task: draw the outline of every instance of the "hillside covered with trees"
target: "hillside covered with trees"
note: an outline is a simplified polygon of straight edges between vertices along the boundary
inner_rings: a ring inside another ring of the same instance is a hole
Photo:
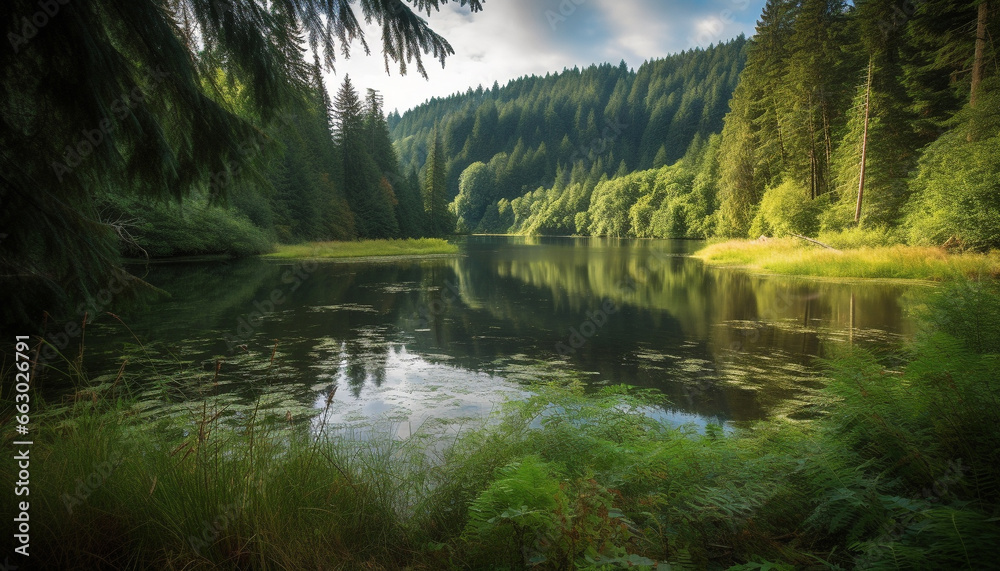
[[[900,4],[891,0],[871,0],[850,4],[837,0],[769,0],[760,16],[754,37],[646,63],[636,73],[606,65],[539,78],[531,77],[430,102],[389,121],[405,169],[421,165],[430,131],[438,123],[444,131],[449,164],[448,186],[459,231],[535,234],[563,234],[674,238],[739,237],[852,232],[862,240],[957,245],[979,249],[1000,246],[1000,143],[996,37],[997,3],[938,0]]]
[[[423,168],[436,131],[440,134],[447,163],[448,200],[456,199],[453,208],[460,231],[505,232],[519,215],[511,211],[509,202],[540,187],[565,186],[571,182],[588,187],[582,196],[567,197],[575,207],[589,198],[589,192],[602,177],[672,164],[722,128],[723,119],[745,59],[746,39],[741,37],[707,49],[697,49],[644,63],[638,70],[630,70],[624,62],[569,69],[560,73],[518,78],[503,86],[481,87],[428,102],[400,116],[391,113],[388,121],[405,171]],[[569,224],[555,223],[537,230],[573,233],[572,219]]]

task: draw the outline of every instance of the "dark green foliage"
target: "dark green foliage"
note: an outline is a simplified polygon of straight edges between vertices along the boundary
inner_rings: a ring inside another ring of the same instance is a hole
[[[425,170],[423,192],[423,207],[425,218],[425,230],[428,236],[435,237],[441,237],[453,234],[455,227],[455,218],[448,205],[446,186],[447,174],[446,161],[440,135],[435,127],[433,138],[433,143],[430,149]]]
[[[246,156],[246,143],[257,139],[288,106],[307,99],[312,71],[302,60],[302,40],[318,50],[330,68],[338,50],[346,54],[353,40],[368,48],[353,3],[305,0],[271,3],[242,0],[160,2],[149,0],[46,3],[48,14],[36,0],[10,0],[0,7],[0,22],[10,45],[1,51],[0,110],[0,201],[0,227],[7,238],[1,245],[0,266],[4,291],[11,295],[0,316],[4,322],[38,323],[44,310],[57,311],[94,292],[118,270],[118,232],[94,205],[104,192],[166,201],[208,189],[217,178],[235,179],[234,184],[215,185],[208,197],[219,202],[238,187],[264,185],[263,155]],[[399,62],[401,72],[412,61],[423,74],[423,53],[442,61],[454,51],[417,13],[435,11],[448,0],[419,0],[411,4],[400,2],[362,2],[363,18],[382,27],[381,44],[387,62]],[[457,0],[477,12],[482,6],[481,0]],[[39,30],[31,19],[46,20]],[[316,231],[315,220],[304,231]]]
[[[825,426],[824,460],[812,466],[810,481],[820,502],[809,522],[819,529],[846,538],[856,552],[855,563],[866,568],[976,568],[996,558],[999,534],[995,519],[1000,507],[1000,394],[995,325],[979,319],[997,313],[998,296],[993,285],[959,283],[929,297],[924,331],[911,347],[902,371],[889,371],[871,354],[858,350],[832,361],[830,391],[839,398],[830,407],[830,417]]]
[[[401,237],[417,238],[426,235],[426,216],[424,211],[421,187],[416,170],[411,170],[406,177],[397,181],[394,186],[398,202],[397,209]]]
[[[396,197],[386,175],[391,173],[382,171],[373,150],[385,150],[379,138],[381,112],[380,105],[374,92],[370,93],[367,109],[358,96],[348,76],[344,81],[334,100],[334,133],[340,160],[339,168],[340,180],[355,220],[359,236],[363,238],[391,238],[399,236],[399,226],[396,216]],[[392,157],[380,157],[383,165],[391,166],[394,162]]]
[[[405,113],[392,127],[404,168],[422,168],[432,146],[434,125],[439,122],[448,173],[446,180],[448,202],[463,194],[458,215],[463,228],[469,231],[508,231],[495,223],[501,198],[511,201],[538,188],[555,186],[559,175],[582,168],[587,176],[574,176],[574,183],[589,180],[591,190],[602,175],[613,176],[624,163],[624,173],[670,164],[681,158],[696,135],[705,139],[722,128],[722,118],[744,60],[744,37],[704,50],[698,49],[645,63],[636,71],[610,64],[594,65],[582,70],[576,68],[543,77],[523,77],[491,90],[480,89],[432,100]],[[573,218],[586,209],[590,191],[579,187],[578,196],[566,197],[575,205],[559,204],[559,213],[531,231],[568,234],[576,231]],[[465,170],[481,163],[488,166],[489,176],[464,177]],[[493,221],[481,226],[484,216]]]
[[[122,253],[131,258],[157,258],[177,256],[216,255],[245,256],[269,252],[272,247],[272,240],[265,229],[255,225],[239,209],[209,205],[205,199],[190,198],[182,204],[174,202],[154,203],[123,197],[108,198],[102,206],[109,218],[124,222],[123,231],[128,232],[128,240],[123,240]]]
[[[336,160],[338,153],[330,134],[331,120],[328,115],[327,95],[320,78],[317,65],[312,94],[312,104],[302,106],[297,113],[286,118],[286,123],[275,136],[283,145],[280,156],[272,160],[268,175],[274,190],[271,199],[275,237],[282,242],[310,240],[352,239],[356,236],[355,217],[340,187],[334,183],[338,172]]]

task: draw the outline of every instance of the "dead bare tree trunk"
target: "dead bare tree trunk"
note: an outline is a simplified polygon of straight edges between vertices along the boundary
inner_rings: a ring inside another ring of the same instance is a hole
[[[859,185],[858,195],[854,220],[855,224],[859,223],[860,219],[866,171],[866,164],[868,132],[870,113],[870,96],[873,72],[873,56],[870,56],[865,96],[864,113],[865,111],[864,120],[860,168]]]

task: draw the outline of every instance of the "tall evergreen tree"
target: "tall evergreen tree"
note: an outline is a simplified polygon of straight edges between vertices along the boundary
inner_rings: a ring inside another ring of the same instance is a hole
[[[425,169],[423,194],[426,223],[426,231],[428,235],[437,237],[449,235],[454,232],[455,222],[453,216],[448,207],[446,161],[438,128],[435,126]]]
[[[390,184],[380,170],[370,151],[374,144],[373,129],[368,128],[365,109],[349,77],[346,77],[334,100],[334,123],[336,140],[341,161],[340,177],[348,202],[354,215],[359,236],[366,238],[389,238],[399,236],[399,227],[395,211],[395,198]]]
[[[41,32],[27,19],[41,13],[37,0],[7,0],[0,6],[0,24],[11,46],[0,51],[3,103],[0,107],[0,227],[7,236],[0,247],[0,274],[8,300],[0,311],[2,321],[39,322],[43,311],[74,307],[122,272],[117,252],[121,234],[111,222],[103,219],[95,203],[107,192],[161,200],[206,194],[219,202],[239,188],[264,184],[263,165],[270,153],[247,157],[247,141],[255,141],[290,101],[302,99],[310,73],[301,56],[303,35],[331,67],[338,49],[346,51],[353,41],[365,42],[364,30],[352,3],[303,0],[269,3],[247,0],[166,2],[155,0],[60,2]],[[411,63],[423,74],[422,54],[442,60],[454,50],[413,11],[435,8],[448,0],[410,4],[399,2],[363,2],[366,19],[386,30],[380,37],[386,62]],[[458,0],[478,12],[482,0]]]
[[[910,111],[912,104],[904,86],[901,51],[908,23],[901,21],[895,26],[886,26],[899,8],[890,0],[865,0],[856,4],[852,17],[856,38],[852,52],[868,56],[863,65],[854,64],[857,89],[849,107],[847,125],[834,156],[834,180],[838,201],[824,218],[825,228],[841,228],[853,221],[861,187],[861,168],[864,163],[864,178],[861,223],[867,226],[887,226],[897,223],[909,194],[908,179],[916,163],[920,142],[913,130],[915,117]]]

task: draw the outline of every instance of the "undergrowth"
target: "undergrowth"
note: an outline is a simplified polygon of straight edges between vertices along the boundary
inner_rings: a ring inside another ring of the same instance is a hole
[[[530,398],[510,403],[479,427],[464,430],[446,446],[434,447],[386,435],[360,439],[329,427],[289,423],[270,410],[257,406],[222,421],[225,412],[208,402],[190,418],[141,419],[124,383],[110,383],[52,414],[33,417],[32,484],[32,562],[48,568],[419,569],[981,569],[1000,557],[1000,417],[998,349],[1000,296],[995,285],[959,282],[929,297],[920,312],[923,328],[899,359],[847,349],[826,360],[829,382],[817,421],[770,420],[736,432],[665,425],[643,412],[663,403],[658,393],[617,386],[587,396],[581,385],[540,386]],[[16,467],[9,458],[2,463],[3,477],[13,482]]]

